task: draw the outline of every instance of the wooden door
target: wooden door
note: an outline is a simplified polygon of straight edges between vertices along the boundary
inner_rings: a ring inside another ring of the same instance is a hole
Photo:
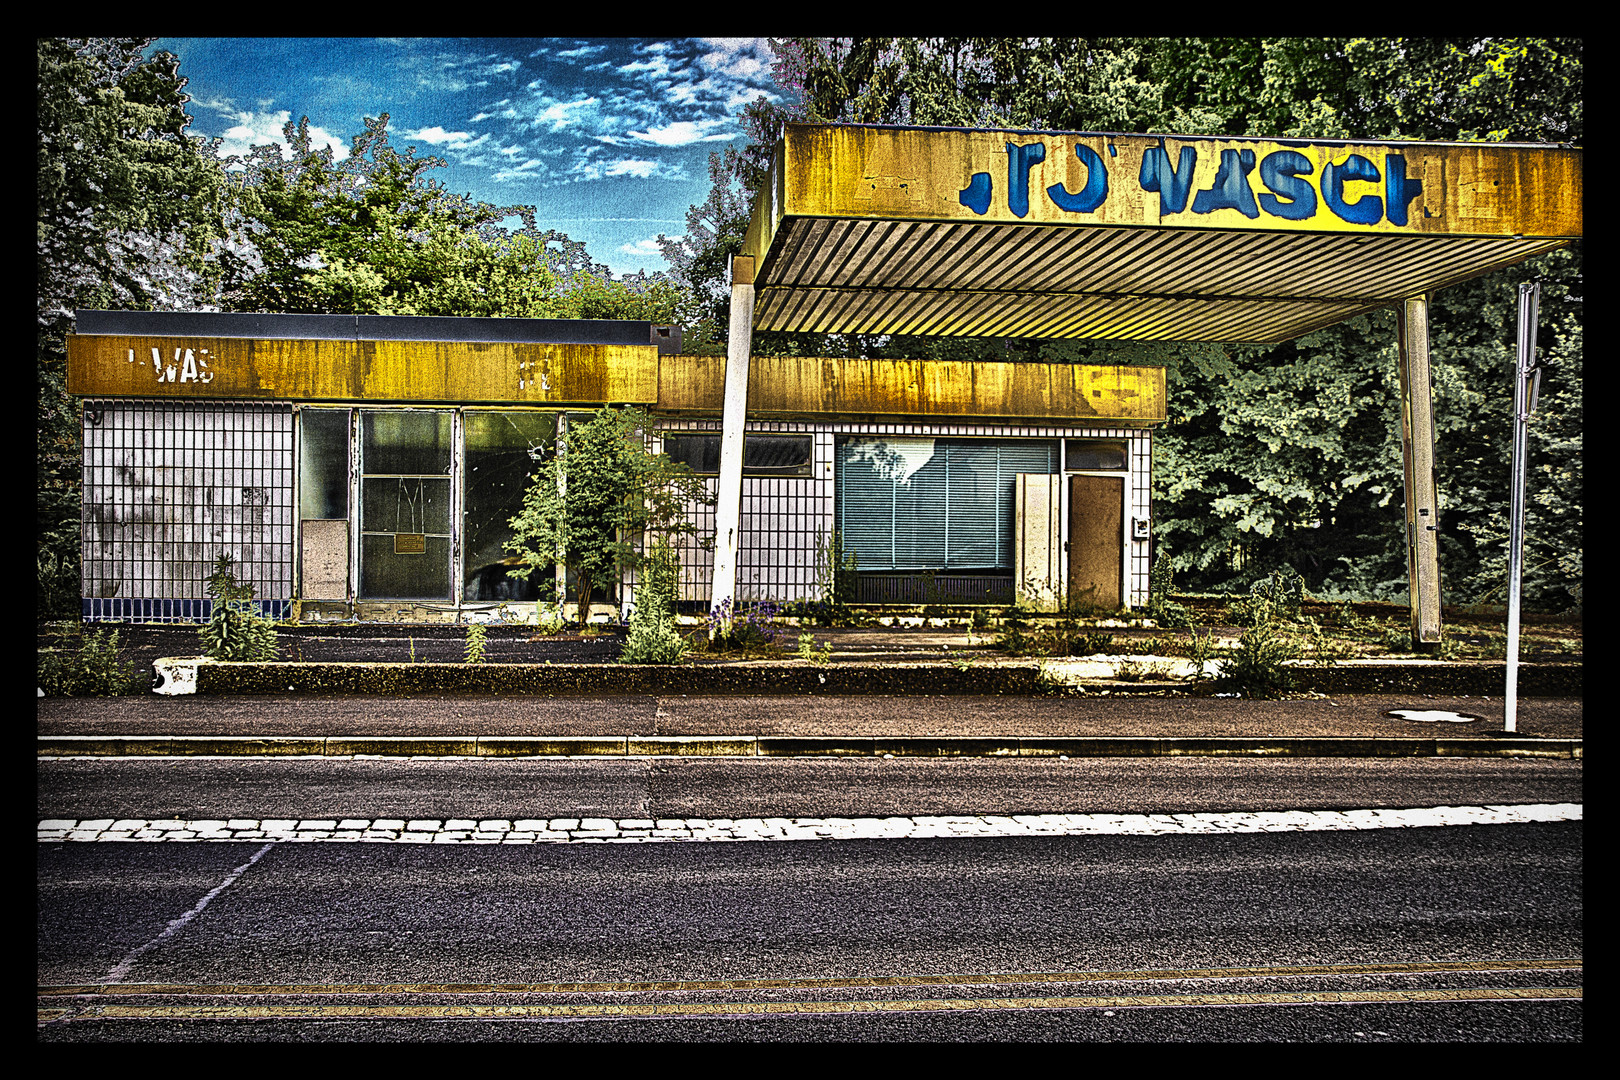
[[[1124,507],[1124,478],[1074,475],[1070,477],[1068,594],[1071,607],[1081,610],[1114,611],[1122,606],[1122,584],[1124,561],[1123,521]]]

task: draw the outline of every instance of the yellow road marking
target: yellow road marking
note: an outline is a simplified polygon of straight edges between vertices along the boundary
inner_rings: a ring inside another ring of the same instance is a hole
[[[962,974],[813,979],[763,979],[621,982],[523,983],[229,984],[146,984],[116,983],[39,986],[39,997],[180,994],[196,996],[286,996],[319,995],[636,993],[728,990],[871,988],[944,985],[990,985],[1290,977],[1542,970],[1580,970],[1584,966],[1581,957],[1518,960],[1456,961],[1360,965],[1306,965],[1267,967],[1118,971]]]
[[[514,1019],[676,1017],[818,1014],[993,1011],[1035,1009],[1096,1009],[1448,1002],[1582,1000],[1582,988],[1477,988],[1414,990],[1067,997],[915,999],[901,1000],[782,1002],[677,1002],[558,1005],[356,1005],[334,1004],[284,1005],[110,1005],[90,1009],[69,1020],[166,1019],[209,1020],[322,1019]],[[40,1023],[59,1018],[64,1010],[40,1010]]]

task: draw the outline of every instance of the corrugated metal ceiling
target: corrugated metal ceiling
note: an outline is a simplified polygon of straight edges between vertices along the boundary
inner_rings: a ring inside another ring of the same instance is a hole
[[[1279,341],[1514,263],[1564,243],[1542,239],[1280,233],[805,218],[784,218],[756,282],[755,329],[797,332],[1263,342]]]

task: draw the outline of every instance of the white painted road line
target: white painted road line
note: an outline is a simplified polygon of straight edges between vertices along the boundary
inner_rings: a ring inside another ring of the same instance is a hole
[[[204,842],[243,841],[507,844],[613,842],[628,843],[1105,835],[1169,835],[1377,829],[1583,820],[1583,804],[1568,803],[1326,811],[1283,811],[1136,815],[1126,814],[1079,814],[885,817],[881,818],[632,819],[584,818],[516,819],[246,819],[48,819],[38,822],[38,842]]]

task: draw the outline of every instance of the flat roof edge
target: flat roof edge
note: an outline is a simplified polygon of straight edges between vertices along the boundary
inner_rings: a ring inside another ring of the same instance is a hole
[[[78,310],[74,313],[76,334],[162,337],[177,336],[262,339],[477,341],[563,344],[654,345],[656,324],[644,321],[465,317]]]

